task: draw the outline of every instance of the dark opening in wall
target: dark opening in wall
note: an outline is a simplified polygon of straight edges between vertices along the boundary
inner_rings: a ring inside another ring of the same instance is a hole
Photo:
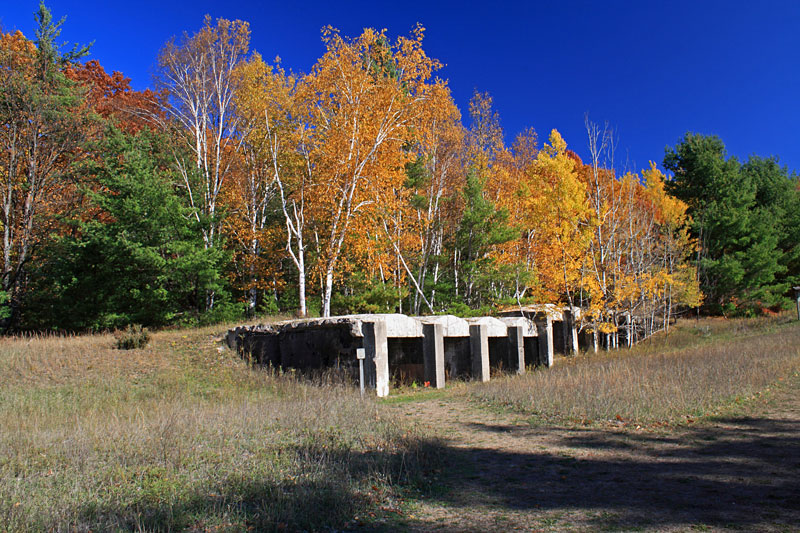
[[[564,333],[563,324],[561,321],[552,321],[553,347],[554,353],[565,355],[565,337]]]
[[[510,368],[510,364],[508,355],[509,345],[507,338],[499,337],[491,337],[488,339],[489,349],[489,363],[492,371],[507,372]]]
[[[399,385],[409,385],[415,382],[419,384],[423,383],[424,379],[424,371],[423,346],[422,338],[388,338],[389,362],[389,370],[392,383]]]
[[[445,363],[445,372],[446,380],[455,379],[468,379],[471,374],[471,359],[470,352],[469,337],[444,337]]]
[[[525,360],[526,366],[538,366],[542,364],[539,354],[539,345],[537,337],[525,337],[524,342]]]

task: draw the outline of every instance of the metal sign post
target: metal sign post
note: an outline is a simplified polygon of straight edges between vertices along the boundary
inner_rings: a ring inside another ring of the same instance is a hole
[[[365,390],[364,375],[364,371],[365,349],[363,348],[358,348],[356,351],[356,356],[359,362],[359,373],[360,393],[363,398]]]

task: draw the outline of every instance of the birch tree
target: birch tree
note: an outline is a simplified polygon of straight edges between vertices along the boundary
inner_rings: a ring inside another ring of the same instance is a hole
[[[176,138],[184,139],[193,159],[185,160],[183,147],[175,150],[176,165],[183,179],[183,184],[195,217],[200,225],[205,246],[210,249],[216,245],[220,223],[218,208],[220,194],[225,181],[232,171],[235,157],[243,141],[241,117],[235,111],[235,97],[237,81],[236,70],[248,51],[250,34],[249,23],[239,20],[231,21],[219,18],[214,26],[210,16],[206,16],[202,28],[192,36],[185,33],[180,40],[173,39],[164,46],[158,57],[157,85],[167,93],[163,105],[170,122],[163,125],[170,128]],[[213,307],[214,293],[207,295],[207,308]]]
[[[404,166],[411,159],[410,152],[403,147],[409,141],[428,95],[427,81],[439,64],[426,56],[422,48],[424,29],[419,25],[409,37],[401,37],[391,46],[384,32],[367,29],[356,39],[346,39],[330,26],[322,32],[327,51],[303,81],[301,88],[308,114],[306,121],[314,138],[309,158],[310,177],[319,187],[320,194],[315,198],[314,221],[314,239],[321,262],[320,270],[323,316],[329,316],[335,273],[354,218],[388,198],[381,196],[405,180]]]

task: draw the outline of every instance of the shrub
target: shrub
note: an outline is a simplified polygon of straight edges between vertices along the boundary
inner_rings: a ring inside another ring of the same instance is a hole
[[[115,334],[117,348],[126,350],[143,348],[147,345],[150,339],[150,335],[147,329],[138,324],[133,324],[127,326],[124,330],[120,331]]]

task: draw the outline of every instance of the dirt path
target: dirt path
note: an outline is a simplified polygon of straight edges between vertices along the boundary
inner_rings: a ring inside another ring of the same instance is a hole
[[[522,418],[476,406],[454,396],[394,406],[398,412],[436,429],[447,438],[441,450],[442,467],[432,486],[413,503],[411,515],[391,527],[413,531],[481,531],[644,530],[653,531],[700,530],[800,531],[800,383],[773,393],[769,402],[751,406],[749,415],[703,422],[696,426],[662,429],[533,427]]]

